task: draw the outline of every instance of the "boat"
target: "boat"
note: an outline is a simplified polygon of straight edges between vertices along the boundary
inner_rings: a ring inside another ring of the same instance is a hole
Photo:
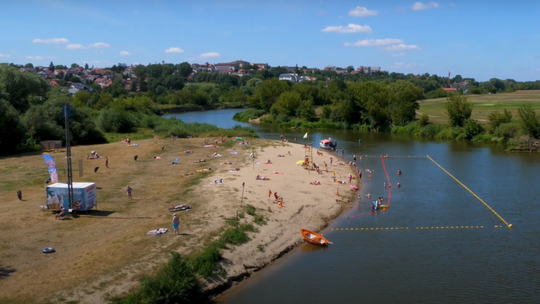
[[[319,144],[319,147],[322,149],[330,149],[335,150],[337,146],[337,142],[336,141],[332,141],[331,138],[327,138],[329,139],[322,139]]]
[[[314,245],[323,246],[327,246],[328,244],[332,244],[334,243],[330,242],[325,238],[321,235],[315,232],[305,229],[301,229],[301,233],[304,239],[309,243]]]

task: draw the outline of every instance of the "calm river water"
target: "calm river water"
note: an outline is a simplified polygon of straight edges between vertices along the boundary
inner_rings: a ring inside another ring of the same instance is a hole
[[[325,131],[310,134],[310,140],[315,143],[329,136],[338,141],[338,148],[343,148],[348,160],[353,155],[383,155],[400,156],[383,160],[392,183],[391,207],[388,211],[348,218],[371,212],[370,202],[365,195],[370,192],[372,197],[389,196],[383,185],[386,178],[380,157],[365,157],[357,162],[358,168],[375,170],[370,180],[367,173],[363,175],[362,202],[357,202],[356,207],[335,220],[323,233],[334,245],[327,248],[318,248],[304,243],[270,267],[254,275],[214,301],[222,304],[265,303],[540,303],[540,188],[535,181],[540,169],[539,154],[505,152],[501,147],[481,145],[465,142],[420,140],[383,134],[360,133],[352,131]],[[185,121],[206,122],[229,128],[238,123],[231,120],[237,110],[219,110],[175,115]],[[291,139],[295,136],[301,143],[304,133],[254,126],[262,138],[278,139],[281,133]],[[472,194],[426,157],[428,155],[480,198],[514,228],[508,229],[500,219]],[[365,228],[386,228],[390,229],[365,231]],[[395,186],[398,181],[403,185],[400,189]],[[403,173],[401,177],[396,174],[399,168]],[[472,226],[476,228],[447,228]]]

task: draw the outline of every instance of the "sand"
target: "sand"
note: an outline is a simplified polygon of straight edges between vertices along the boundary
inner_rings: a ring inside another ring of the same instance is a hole
[[[187,255],[195,254],[219,235],[227,226],[225,219],[235,216],[241,205],[253,205],[266,220],[266,225],[258,226],[258,232],[250,233],[251,241],[243,245],[229,248],[223,252],[224,259],[220,266],[226,270],[227,276],[223,278],[217,276],[205,284],[205,289],[217,294],[261,269],[293,248],[302,241],[299,230],[303,228],[319,231],[353,202],[358,191],[351,191],[349,185],[334,183],[332,178],[334,170],[338,179],[345,179],[352,170],[349,166],[331,166],[326,174],[323,162],[329,163],[328,150],[321,157],[313,150],[313,161],[320,166],[324,173],[318,174],[295,164],[304,158],[306,151],[300,144],[250,139],[251,145],[243,146],[229,140],[214,147],[203,148],[201,138],[176,140],[154,138],[137,142],[139,147],[129,147],[122,143],[73,147],[74,168],[78,168],[76,159],[83,159],[85,174],[80,179],[74,171],[75,181],[96,181],[98,188],[98,211],[69,220],[55,222],[53,214],[38,209],[45,203],[44,195],[47,170],[40,154],[0,159],[0,229],[0,301],[44,303],[57,299],[78,301],[82,303],[102,303],[110,296],[122,294],[137,285],[141,274],[148,273],[166,261],[171,250]],[[162,227],[171,228],[170,204],[191,204],[192,211],[177,212],[181,220],[180,237],[171,232],[156,236],[145,235],[147,231]],[[110,158],[109,169],[104,167],[104,160],[86,160],[84,156],[93,150]],[[61,180],[65,178],[63,152],[53,153],[58,166]],[[127,183],[133,188],[133,201],[127,201],[125,190]],[[274,203],[273,194],[276,190],[283,199],[283,208]],[[49,255],[41,254],[41,247],[54,247],[58,252]],[[23,192],[23,202],[17,199],[14,192],[20,188]],[[195,173],[195,169],[212,168],[210,173]],[[266,176],[271,180],[255,180],[256,175]],[[92,173],[93,166],[101,166],[97,174]],[[251,222],[252,218],[247,215],[240,221]],[[209,184],[222,178],[224,184]],[[198,159],[207,159],[206,163],[193,163]],[[193,149],[193,154],[183,154],[186,149]],[[221,157],[207,157],[216,151]],[[132,159],[135,154],[140,155],[137,163]],[[178,156],[179,165],[170,164]],[[309,185],[314,181],[320,181],[322,185]],[[242,183],[246,184],[242,200]],[[272,198],[268,198],[268,190],[272,191]],[[183,178],[184,173],[194,174]],[[263,164],[269,159],[273,164]],[[241,171],[229,171],[237,167]],[[156,155],[163,159],[153,160]],[[250,158],[252,152],[256,158]]]

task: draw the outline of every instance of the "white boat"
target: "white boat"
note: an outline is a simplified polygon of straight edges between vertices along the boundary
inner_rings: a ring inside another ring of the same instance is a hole
[[[337,143],[336,141],[332,141],[331,138],[327,138],[329,139],[324,139],[320,141],[319,146],[322,149],[332,149],[332,150],[336,149],[337,145]]]

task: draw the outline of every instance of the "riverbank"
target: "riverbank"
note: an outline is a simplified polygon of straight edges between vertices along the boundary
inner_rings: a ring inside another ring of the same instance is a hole
[[[0,301],[43,303],[50,302],[50,298],[77,301],[81,303],[104,303],[110,296],[121,295],[138,285],[141,274],[150,273],[168,260],[171,250],[186,256],[194,256],[219,235],[227,225],[226,219],[236,216],[240,202],[254,206],[267,224],[258,227],[258,232],[250,233],[251,241],[243,245],[229,248],[222,253],[223,259],[220,265],[227,275],[211,277],[212,281],[203,287],[212,294],[217,294],[277,259],[301,241],[299,227],[315,230],[321,230],[347,206],[347,199],[354,195],[349,186],[331,182],[331,173],[318,174],[295,165],[297,161],[303,159],[304,151],[301,145],[246,138],[252,145],[242,146],[230,140],[221,143],[219,137],[217,147],[203,147],[203,139],[187,139],[175,140],[155,138],[137,141],[136,147],[120,143],[72,147],[74,181],[93,181],[98,187],[98,210],[79,215],[71,220],[56,221],[50,212],[41,210],[39,206],[45,204],[45,180],[48,176],[42,156],[38,154],[0,159],[0,199],[4,202],[0,207],[0,227],[4,232],[0,238],[2,247],[0,268],[6,273],[0,292]],[[180,237],[170,232],[163,235],[146,235],[148,231],[162,227],[170,228],[171,214],[168,210],[171,204],[189,204],[192,208],[190,212],[178,212],[181,220]],[[51,154],[56,160],[60,180],[65,180],[64,151]],[[280,207],[268,198],[268,189],[284,197],[284,206]],[[332,166],[338,178],[346,177],[351,170],[350,166]],[[84,156],[93,150],[109,159],[109,169],[105,165],[105,159],[89,160]],[[320,157],[313,151],[315,163],[329,162],[327,153]],[[133,188],[133,201],[127,199],[125,189],[128,184]],[[43,247],[53,247],[57,251],[52,254],[40,253]],[[79,159],[83,161],[84,173],[80,178],[77,165]],[[17,200],[15,193],[17,189],[22,191],[24,201]],[[196,170],[212,167],[211,173],[196,173]],[[266,175],[271,180],[255,180],[255,175]],[[216,179],[223,179],[224,184],[210,185]],[[248,157],[253,152],[261,164]],[[308,184],[316,180],[322,183],[318,186]],[[241,194],[243,181],[245,185],[244,200]],[[334,195],[337,189],[342,195],[338,198]],[[171,164],[177,157],[179,164]],[[264,164],[270,158],[272,165]],[[215,153],[222,157],[209,157]],[[184,150],[194,150],[187,155]],[[205,159],[202,163],[195,161]]]

